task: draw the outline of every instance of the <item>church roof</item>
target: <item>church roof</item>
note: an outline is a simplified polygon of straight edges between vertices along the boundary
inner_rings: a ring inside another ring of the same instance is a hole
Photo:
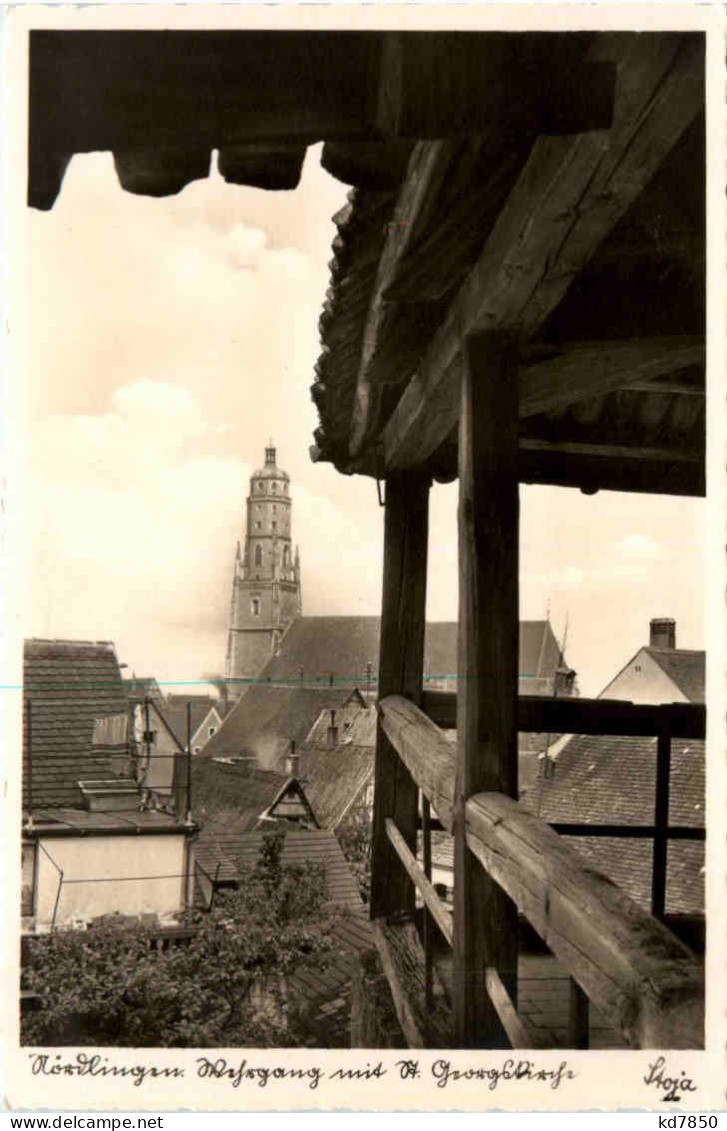
[[[28,757],[27,712],[24,717],[23,736],[23,804],[29,804],[31,784],[33,807],[57,807],[76,808],[82,803],[78,780],[109,777],[112,771],[107,754],[93,748],[94,725],[97,719],[124,714],[128,705],[113,643],[44,639],[27,639],[24,646],[24,703],[32,703],[32,731],[31,758]],[[29,770],[32,766],[32,780],[29,784]]]
[[[367,665],[371,664],[372,682],[377,678],[379,651],[379,617],[332,616],[306,617],[297,618],[286,633],[278,652],[263,669],[260,678],[273,681],[292,681],[317,684],[326,683],[332,674],[337,683],[344,682],[365,688],[367,680]],[[548,621],[520,621],[520,677],[531,681],[521,691],[537,693],[537,679],[552,678],[559,663],[559,645]],[[425,679],[457,676],[457,622],[429,622],[426,627],[424,667]]]
[[[266,465],[261,468],[255,470],[251,476],[251,480],[260,479],[277,479],[289,481],[289,474],[275,465]]]

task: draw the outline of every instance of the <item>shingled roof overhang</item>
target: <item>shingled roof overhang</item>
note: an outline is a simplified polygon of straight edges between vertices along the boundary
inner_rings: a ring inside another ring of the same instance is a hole
[[[460,379],[465,339],[489,329],[508,332],[519,348],[520,481],[570,486],[693,495],[704,494],[705,152],[703,106],[703,44],[700,36],[617,34],[582,43],[583,59],[611,60],[617,71],[611,127],[551,136],[541,131],[513,130],[506,114],[483,133],[416,143],[403,185],[387,194],[357,187],[338,216],[330,288],[320,324],[323,347],[312,392],[321,417],[312,458],[332,461],[341,471],[385,475],[416,467],[444,480],[456,477]]]
[[[698,496],[704,493],[705,222],[704,37],[701,33],[98,32],[33,31],[30,38],[29,203],[51,208],[72,153],[112,149],[121,184],[129,191],[162,197],[207,174],[213,147],[225,180],[269,189],[295,187],[308,144],[323,140],[323,166],[354,188],[339,215],[328,296],[320,321],[322,348],[312,392],[321,418],[311,455],[344,471],[380,476],[415,467],[446,481],[456,475],[458,397],[463,341],[484,330],[505,330],[519,345],[520,481]]]

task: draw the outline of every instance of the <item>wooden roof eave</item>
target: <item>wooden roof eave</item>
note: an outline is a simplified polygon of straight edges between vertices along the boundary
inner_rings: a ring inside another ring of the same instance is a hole
[[[604,161],[603,137],[539,138],[517,185],[508,199],[476,265],[460,289],[389,420],[377,428],[355,458],[333,457],[340,470],[382,476],[401,468],[446,464],[447,439],[457,426],[457,396],[462,333],[514,323],[521,340],[531,338],[599,246],[647,184],[702,106],[701,43],[671,34],[646,43],[638,37],[617,37],[614,45],[620,64],[615,118]],[[705,340],[697,334],[685,341],[669,337],[593,343],[573,343],[557,357],[521,367],[521,418],[627,386],[645,391],[690,365],[703,366]],[[522,479],[540,481],[547,462],[558,466],[554,481],[598,489],[596,470],[604,470],[603,453],[587,468],[582,451],[568,475],[563,452],[533,455],[524,447]],[[668,492],[703,494],[704,480],[701,451],[667,473]],[[660,490],[659,462],[648,452],[634,490]],[[398,225],[391,225],[385,253],[390,259],[406,241]],[[354,416],[350,435],[353,450],[371,424]],[[623,475],[608,475],[601,486],[627,490]],[[444,150],[441,146],[427,150],[433,167]],[[424,159],[422,147],[412,156],[411,169]],[[383,290],[379,278],[369,314]],[[684,396],[703,391],[685,383]],[[378,399],[368,390],[364,397],[375,408]],[[635,446],[627,461],[633,467],[639,454]],[[367,366],[364,351],[358,374]],[[313,457],[325,458],[325,447]],[[662,465],[670,453],[661,451]]]

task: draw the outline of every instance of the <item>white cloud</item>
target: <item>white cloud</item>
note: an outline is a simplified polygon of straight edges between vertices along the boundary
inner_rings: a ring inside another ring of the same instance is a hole
[[[270,434],[293,484],[293,535],[302,548],[304,610],[309,613],[375,613],[379,610],[383,519],[372,480],[338,475],[330,465],[311,465],[307,453],[317,418],[308,393],[318,349],[317,322],[328,279],[333,214],[342,204],[347,190],[321,172],[311,148],[300,187],[295,193],[269,193],[227,185],[217,176],[192,184],[175,197],[153,200],[121,192],[107,153],[74,158],[57,203],[50,213],[28,212],[31,324],[27,381],[34,413],[26,507],[33,540],[25,633],[114,638],[125,661],[166,678],[192,678],[223,665],[234,542],[241,536],[248,476]],[[693,501],[601,493],[593,498],[551,487],[521,490],[521,609],[524,617],[543,618],[548,607],[559,634],[569,616],[568,656],[580,673],[583,690],[598,690],[647,636],[649,616],[675,615],[681,644],[702,647],[703,505]],[[428,615],[434,620],[457,616],[456,484],[432,490]]]

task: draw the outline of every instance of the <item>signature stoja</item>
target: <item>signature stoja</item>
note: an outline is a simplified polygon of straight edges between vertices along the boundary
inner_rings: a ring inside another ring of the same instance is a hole
[[[644,1079],[645,1084],[656,1088],[666,1093],[660,1098],[664,1101],[677,1102],[681,1101],[681,1093],[690,1092],[696,1092],[697,1088],[693,1080],[682,1070],[675,1074],[668,1071],[665,1056],[659,1056],[649,1067]]]

